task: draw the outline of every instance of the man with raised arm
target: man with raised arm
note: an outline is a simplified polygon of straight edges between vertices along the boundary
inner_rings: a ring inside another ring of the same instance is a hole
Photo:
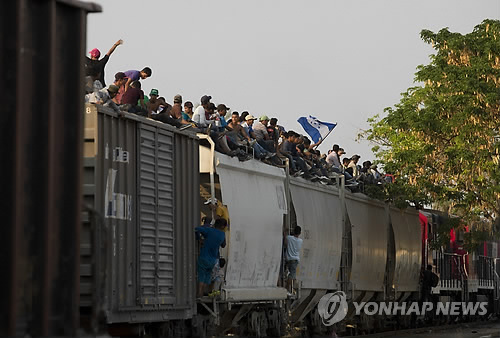
[[[86,57],[85,64],[85,74],[86,76],[90,75],[92,68],[96,69],[101,74],[98,80],[102,83],[103,87],[106,87],[104,76],[104,71],[106,64],[109,60],[109,58],[116,48],[124,42],[120,39],[114,44],[102,59],[99,59],[100,55],[101,55],[100,50],[96,48],[92,49],[89,53],[91,57]]]

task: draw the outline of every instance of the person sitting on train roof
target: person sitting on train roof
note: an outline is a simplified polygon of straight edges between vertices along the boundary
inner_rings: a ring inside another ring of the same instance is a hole
[[[246,122],[246,118],[249,114],[249,112],[247,111],[243,111],[240,116],[240,123],[244,123]]]
[[[293,231],[293,235],[289,235],[285,233],[285,239],[284,243],[286,248],[285,255],[285,270],[289,272],[286,284],[287,289],[290,296],[292,292],[292,282],[295,282],[296,278],[296,270],[298,265],[300,261],[300,253],[303,241],[299,236],[301,235],[301,227],[297,225]]]
[[[342,159],[342,163],[343,169],[345,173],[349,173],[352,177],[353,172],[353,168],[351,167],[349,167],[351,160],[350,158],[345,157]]]
[[[264,149],[260,144],[256,142],[255,135],[253,128],[253,124],[256,119],[253,115],[249,114],[245,116],[245,122],[240,123],[241,127],[245,130],[246,134],[250,136],[251,140],[249,144],[251,144],[253,148],[255,157],[261,159],[266,159],[273,158],[274,163],[275,164],[280,164],[279,158],[274,158],[275,153],[271,153]],[[241,116],[239,120],[241,121]]]
[[[141,88],[141,83],[138,81],[134,81],[129,89],[123,95],[120,108],[125,111],[139,115],[144,116],[148,116],[148,113],[146,105],[144,102],[144,93]],[[137,104],[139,101],[139,105]]]
[[[288,158],[289,162],[290,173],[293,175],[297,172],[297,167],[294,161],[293,162],[292,152],[293,148],[295,148],[293,143],[292,140],[293,140],[292,135],[293,131],[288,131],[283,134],[283,141],[280,145],[279,152],[280,155],[285,157]]]
[[[299,135],[293,131],[289,131],[288,133],[285,133],[285,141],[281,144],[281,148],[280,150],[281,154],[289,159],[289,163],[292,175],[294,176],[298,176],[302,175],[307,176],[307,169],[304,161],[298,156],[296,140],[298,139]]]
[[[170,113],[172,106],[168,103],[167,103],[163,97],[158,97],[159,91],[153,88],[150,95],[151,97],[148,103],[148,112],[149,116],[153,119],[176,127],[180,129],[180,130],[184,130],[191,127],[192,125],[186,121],[181,122],[181,121],[172,118]]]
[[[222,218],[218,218],[215,222],[213,228],[204,226],[195,227],[195,231],[201,234],[204,238],[202,247],[198,259],[197,271],[198,273],[198,297],[204,296],[205,290],[211,282],[211,277],[212,271],[219,256],[219,247],[224,248],[226,244],[224,231],[227,225],[227,221]]]
[[[182,97],[180,94],[176,94],[178,95],[175,95],[173,101],[174,103],[170,112],[172,118],[179,120],[182,118],[182,101],[183,103]]]
[[[211,137],[215,144],[215,150],[230,156],[237,156],[241,160],[247,160],[251,158],[246,153],[242,151],[236,143],[232,142],[230,138],[228,138],[225,131],[224,132],[225,127],[219,126],[215,123],[215,120],[206,119],[214,114],[215,104],[206,101],[211,99],[211,97],[207,96],[202,97],[202,102],[207,103],[203,106],[198,106],[193,115],[193,124],[198,127],[193,128],[197,131],[205,133]],[[222,113],[228,108],[224,105],[219,105],[219,108]],[[203,124],[196,123],[196,120],[204,121]],[[218,114],[220,120],[220,114]]]
[[[361,173],[367,173],[372,164],[371,161],[367,160],[362,163],[362,166],[360,170]]]
[[[326,162],[332,167],[339,169],[340,169],[341,165],[340,162],[340,158],[338,154],[339,149],[339,145],[338,144],[334,144],[331,151],[326,158]]]
[[[341,156],[346,154],[345,150],[343,149],[345,148],[339,148],[339,151],[338,149],[337,153],[340,160]]]
[[[182,119],[186,121],[191,123],[192,122],[193,110],[193,103],[190,101],[186,101],[184,104],[184,111],[181,112]]]
[[[174,96],[174,103],[170,111],[170,115],[171,117],[179,122],[184,125],[190,125],[192,124],[187,121],[185,121],[182,117],[182,95],[178,94]]]
[[[226,120],[226,115],[227,115],[230,108],[229,108],[224,104],[220,104],[216,106],[216,111],[214,114],[215,124],[216,128],[220,131],[222,131],[227,127],[228,123]],[[234,112],[237,113],[239,112]]]
[[[279,131],[277,127],[277,123],[278,119],[274,117],[272,118],[271,118],[268,125],[267,126],[267,131],[270,139],[274,141],[274,145],[276,149],[276,147],[278,143],[279,135]]]
[[[203,95],[201,98],[201,105],[196,108],[193,114],[192,119],[196,126],[201,127],[206,127],[209,125],[208,124],[206,116],[206,111],[209,107],[210,101],[212,97],[207,95]]]
[[[149,93],[150,98],[147,104],[147,109],[149,114],[148,117],[150,117],[153,115],[158,114],[162,112],[165,112],[169,114],[172,107],[169,103],[167,103],[163,97],[159,97],[159,90],[157,89],[151,89],[150,94]]]
[[[369,170],[369,172],[373,175],[376,182],[379,183],[381,180],[382,176],[380,172],[379,173],[378,168],[376,164],[372,164]]]
[[[376,183],[374,177],[371,173],[370,168],[372,164],[371,161],[367,160],[369,161],[364,161],[360,170],[360,174],[358,178],[359,181],[363,182],[363,184],[374,184]]]
[[[329,156],[333,156],[336,148],[337,158],[343,163],[339,166],[341,167],[331,166],[329,165],[328,169],[332,172],[338,174],[343,174],[345,178],[346,182],[354,181],[353,180],[352,174],[352,169],[346,170],[350,161],[350,159],[349,158],[345,158],[341,159],[341,156],[345,154],[345,152],[343,148],[338,147],[338,145],[334,145],[333,149],[329,151]],[[324,159],[327,160],[328,156]]]
[[[245,121],[243,122],[240,122],[240,124],[245,130],[245,132],[249,135],[254,139],[255,139],[255,136],[253,130],[253,124],[256,119],[253,115],[249,114],[248,113],[245,117]],[[242,120],[242,117],[240,115],[240,121]]]
[[[220,122],[220,114],[218,113],[216,105],[212,102],[210,102],[205,110],[205,115],[207,122],[207,123],[211,128],[211,129],[216,131],[220,131],[222,130]]]
[[[353,155],[350,159],[350,161],[348,165],[348,168],[352,168],[353,173],[352,175],[354,179],[357,179],[360,175],[360,169],[358,165],[357,164],[360,158],[360,156],[356,154],[357,155]]]
[[[90,94],[86,94],[85,99],[87,103],[98,104],[102,105],[106,107],[110,107],[112,109],[116,112],[120,113],[120,109],[112,99],[118,92],[119,88],[115,85],[111,85],[107,88],[104,88],[96,92]]]
[[[325,184],[332,183],[329,178],[327,169],[322,164],[319,159],[315,149],[309,149],[310,142],[311,141],[304,137],[303,152],[303,158],[306,163],[310,168],[309,171],[312,176],[312,181],[320,181],[320,183]]]
[[[267,115],[263,115],[259,118],[259,122],[254,123],[253,128],[255,136],[256,139],[259,144],[268,151],[273,153],[277,150],[275,150],[274,140],[271,140],[267,131],[267,127],[269,120],[268,116]]]
[[[253,142],[249,135],[243,126],[240,125],[239,120],[239,116],[238,112],[233,112],[231,119],[225,128],[226,130],[225,135],[230,138],[232,142],[238,145],[248,145],[241,141],[245,140],[250,144]],[[223,112],[225,116],[225,105],[219,105],[218,109],[220,108],[222,114]]]
[[[124,42],[120,39],[113,45],[103,58],[99,59],[100,55],[101,55],[100,50],[96,48],[92,49],[89,53],[91,58],[86,57],[85,62],[85,75],[89,76],[92,68],[100,72],[99,80],[102,84],[104,88],[106,85],[104,77],[104,72],[106,64],[109,60],[109,58],[116,48]]]

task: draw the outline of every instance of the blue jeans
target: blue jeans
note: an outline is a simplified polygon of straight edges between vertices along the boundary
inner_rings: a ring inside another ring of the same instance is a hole
[[[255,157],[260,158],[261,158],[268,154],[269,152],[256,142],[255,142],[253,146],[254,151],[255,155]]]
[[[275,152],[274,141],[272,140],[266,140],[262,139],[257,141],[261,147],[262,146],[265,149],[270,152]]]

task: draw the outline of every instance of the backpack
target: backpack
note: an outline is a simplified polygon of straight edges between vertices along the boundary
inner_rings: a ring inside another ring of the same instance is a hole
[[[439,283],[439,277],[434,273],[432,273],[431,284],[432,287],[437,287]]]

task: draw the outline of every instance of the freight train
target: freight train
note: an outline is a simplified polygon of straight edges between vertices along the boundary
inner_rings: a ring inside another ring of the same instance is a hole
[[[232,334],[254,336],[283,335],[293,328],[304,328],[311,332],[323,334],[331,330],[351,334],[418,325],[419,318],[414,316],[358,316],[350,309],[344,320],[330,327],[323,325],[317,306],[319,301],[326,293],[344,291],[349,303],[375,301],[417,301],[420,296],[420,277],[423,267],[430,263],[440,278],[439,285],[431,290],[438,300],[486,300],[489,313],[498,312],[499,280],[496,262],[500,254],[497,243],[487,243],[483,252],[466,253],[461,247],[458,233],[448,247],[433,251],[427,243],[446,216],[430,210],[400,209],[346,189],[341,176],[335,185],[324,185],[288,175],[288,170],[251,159],[244,162],[217,152],[210,138],[131,114],[121,117],[101,106],[87,105],[85,114],[84,181],[85,209],[82,222],[80,258],[80,310],[82,327],[95,332],[102,330],[122,335],[126,333],[174,336],[202,336]],[[202,216],[213,216],[214,209],[206,201],[226,210],[229,216],[229,226],[226,232],[227,246],[220,252],[226,263],[222,270],[223,277],[218,296],[196,298],[196,272],[197,246],[194,231]],[[294,294],[290,295],[283,286],[283,233],[297,225],[302,226],[303,243]],[[438,320],[449,321],[456,318],[446,317]]]

